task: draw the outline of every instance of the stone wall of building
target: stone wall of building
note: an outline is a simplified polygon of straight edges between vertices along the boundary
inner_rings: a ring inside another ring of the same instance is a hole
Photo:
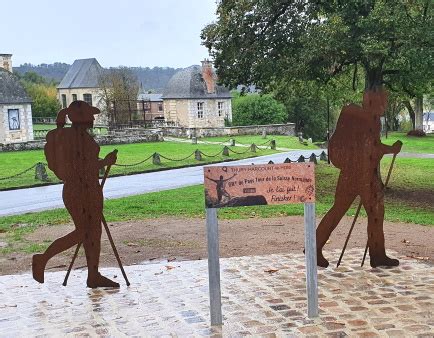
[[[34,140],[33,130],[32,115],[31,104],[29,103],[27,104],[0,104],[0,143],[9,144],[7,143],[25,142]],[[17,109],[19,113],[19,129],[15,130],[10,130],[8,116],[9,118],[9,110],[14,110]]]
[[[101,135],[95,136],[95,139],[99,145],[105,145],[128,144],[135,143],[154,142],[163,141],[163,133],[159,130],[140,130],[119,131],[112,133],[109,135]],[[0,143],[0,152],[15,151],[30,150],[43,149],[45,143],[45,139],[42,140],[4,144]]]
[[[161,127],[164,136],[187,137],[201,137],[224,136],[249,135],[260,135],[264,132],[269,135],[282,135],[295,136],[295,124],[291,123],[286,124],[257,125],[247,126],[204,128],[171,127]]]
[[[66,108],[73,102],[73,95],[76,95],[78,100],[84,101],[83,96],[85,94],[92,94],[92,105],[97,108],[101,110],[101,114],[95,116],[95,125],[108,125],[108,118],[107,114],[103,110],[104,108],[102,104],[101,97],[101,92],[99,88],[75,88],[69,89],[57,89],[57,95],[58,99],[63,109],[62,95],[66,95]]]

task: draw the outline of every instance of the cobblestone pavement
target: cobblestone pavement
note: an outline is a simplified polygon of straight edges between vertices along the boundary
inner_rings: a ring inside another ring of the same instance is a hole
[[[418,261],[402,258],[400,267],[388,269],[360,268],[362,250],[354,249],[347,252],[341,267],[319,270],[319,290],[320,318],[308,319],[306,315],[306,304],[303,255],[288,254],[221,259],[224,326],[220,327],[209,327],[209,308],[207,288],[207,261],[163,262],[125,267],[132,285],[128,288],[123,284],[119,290],[93,290],[85,288],[86,270],[74,270],[66,287],[61,286],[65,272],[46,273],[44,286],[36,283],[29,274],[6,276],[0,277],[0,336],[8,337],[21,336],[110,336],[114,337],[131,336],[226,336],[259,335],[264,337],[285,336],[382,336],[387,337],[434,336],[434,267]],[[105,275],[121,280],[122,276],[117,268],[102,269]],[[334,257],[336,262],[339,252],[326,252],[328,257]]]

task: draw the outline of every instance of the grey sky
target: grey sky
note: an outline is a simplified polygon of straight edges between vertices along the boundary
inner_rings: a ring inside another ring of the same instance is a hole
[[[103,67],[124,65],[129,66],[160,66],[183,67],[198,63],[208,55],[206,48],[200,45],[200,32],[203,27],[214,20],[216,7],[215,0],[78,0],[71,1],[63,0],[11,0],[2,5],[2,17],[0,21],[0,53],[12,53],[14,67],[27,61],[34,64],[58,62],[72,63],[74,59],[96,57]]]

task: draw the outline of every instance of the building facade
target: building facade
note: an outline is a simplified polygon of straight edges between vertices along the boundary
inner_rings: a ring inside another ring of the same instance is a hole
[[[88,59],[83,59],[75,60],[66,74],[60,83],[57,87],[58,99],[62,106],[62,108],[66,108],[74,101],[79,100],[84,101],[93,106],[101,109],[101,100],[99,84],[99,79],[103,71],[103,69],[95,58],[90,58]],[[95,124],[105,124],[107,123],[105,114],[99,114],[96,118]]]
[[[31,105],[32,101],[19,81],[19,80],[12,72],[1,67],[4,63],[0,59],[0,143],[7,144],[17,142],[24,142],[33,140],[33,130]],[[8,69],[12,69],[12,65],[10,62],[10,68],[8,65]]]
[[[177,126],[193,128],[220,127],[225,126],[225,120],[232,121],[231,95],[228,89],[222,86],[217,85],[217,78],[210,61],[204,60],[201,66],[195,65],[177,72],[170,80],[163,93],[164,116],[167,123],[171,123]]]
[[[137,101],[138,110],[142,110],[145,114],[145,121],[164,120],[164,108],[163,103],[162,94],[148,93],[144,93],[143,91],[138,94],[138,103]]]
[[[429,111],[431,112],[427,112],[423,113],[423,131],[426,133],[434,133],[434,111]]]

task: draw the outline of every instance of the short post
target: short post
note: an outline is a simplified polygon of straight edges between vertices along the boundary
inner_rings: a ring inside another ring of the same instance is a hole
[[[223,325],[222,319],[221,300],[220,271],[219,258],[219,242],[218,229],[217,208],[207,208],[206,211],[207,243],[208,249],[208,261],[209,283],[210,305],[211,325]]]
[[[328,159],[328,157],[326,153],[324,152],[326,151],[322,151],[320,155],[320,160],[323,161],[327,161]]]
[[[35,180],[39,180],[45,182],[49,181],[47,172],[44,164],[39,162],[36,166],[35,169]]]
[[[200,161],[202,160],[202,154],[200,150],[198,149],[196,149],[195,152],[195,160]]]
[[[223,156],[229,156],[229,148],[226,146],[224,146],[222,153]]]
[[[191,138],[192,144],[197,144],[197,137],[193,137]]]
[[[292,162],[290,158],[287,157],[284,161],[284,163],[291,163]]]
[[[299,159],[296,161],[300,163],[305,162],[305,157],[302,155],[300,155]]]
[[[154,165],[161,165],[161,161],[160,156],[156,151],[153,155],[153,159],[152,160]]]
[[[235,139],[230,139],[230,146],[235,146]]]
[[[276,150],[276,142],[273,138],[273,140],[271,140],[270,145],[272,150]]]
[[[254,144],[251,144],[250,149],[251,152],[256,152],[257,147],[256,144],[252,143]]]
[[[316,155],[315,153],[312,153],[309,158],[309,162],[314,162],[312,163],[317,164],[317,160]]]
[[[315,209],[315,203],[304,203],[305,247],[306,273],[306,283],[308,306],[308,318],[318,317],[318,292],[317,269],[316,239],[316,232]]]
[[[267,138],[266,131],[267,130],[263,130],[262,133],[262,138],[265,139]]]

